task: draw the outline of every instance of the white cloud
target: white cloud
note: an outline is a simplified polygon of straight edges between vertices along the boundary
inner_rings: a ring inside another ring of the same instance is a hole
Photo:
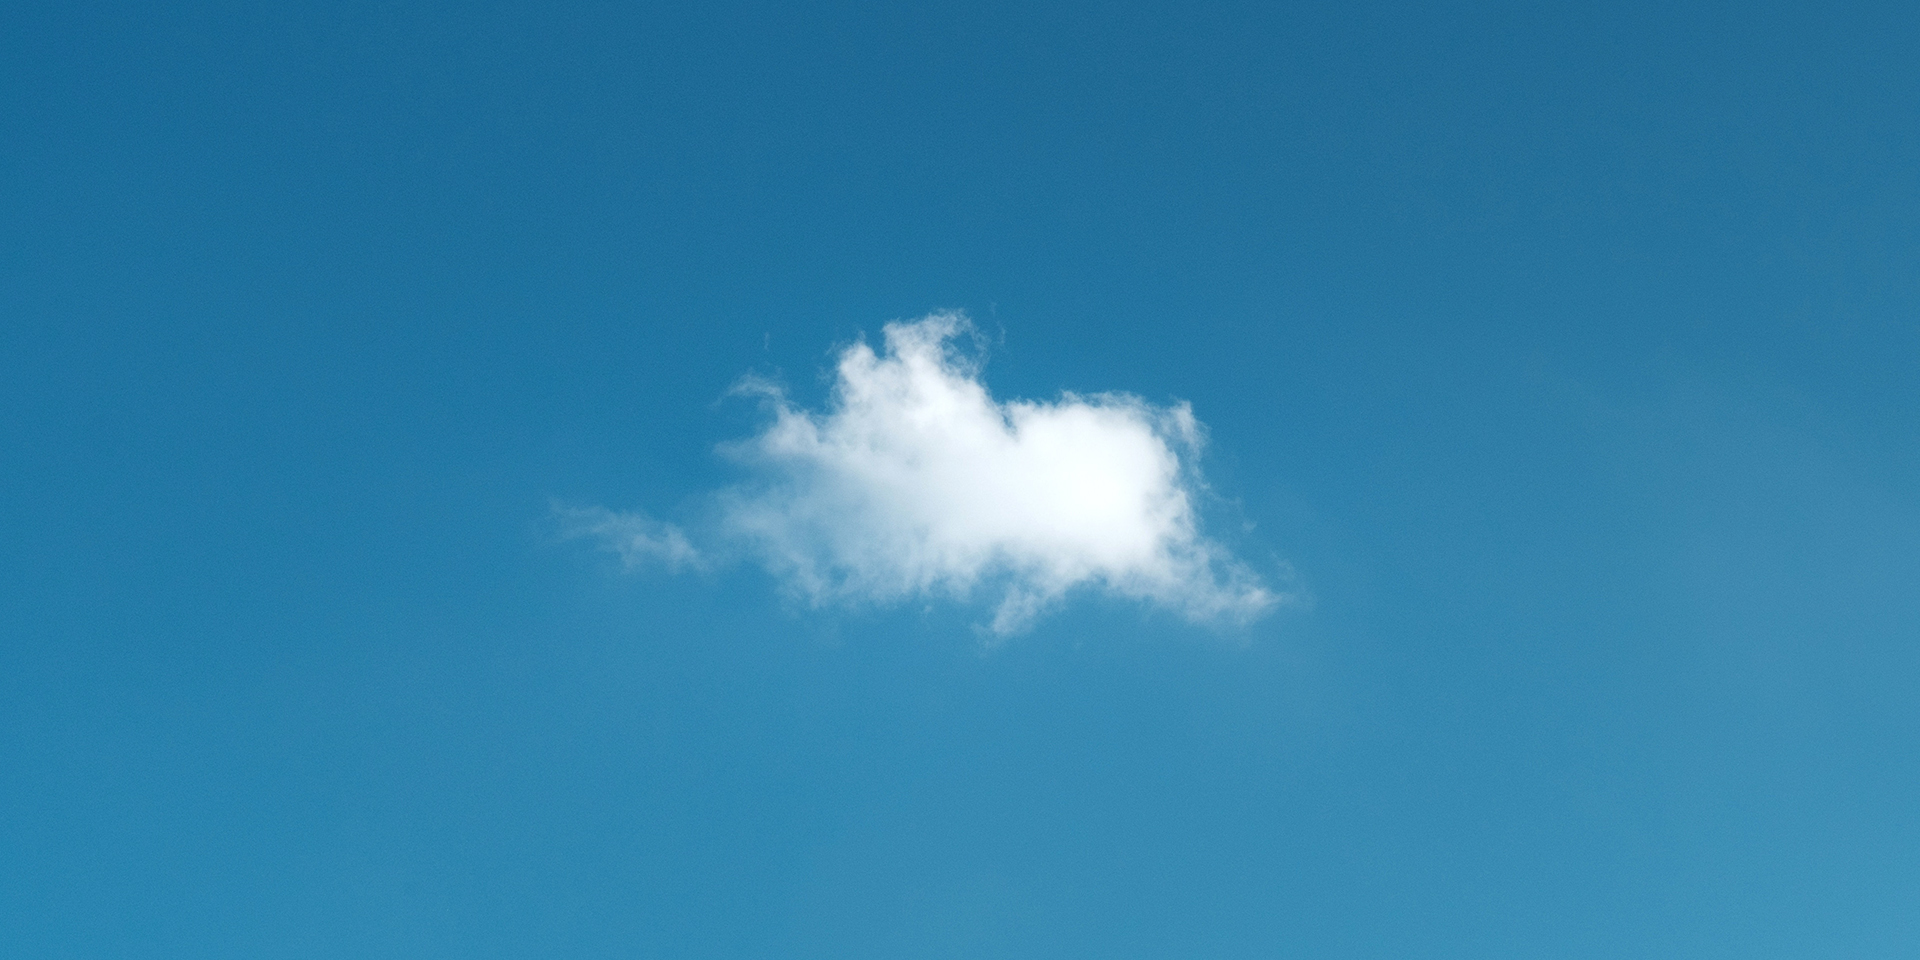
[[[706,559],[678,527],[655,520],[641,512],[616,512],[597,507],[574,508],[555,503],[552,508],[562,524],[562,535],[567,538],[589,538],[598,540],[608,548],[618,553],[628,569],[661,562],[671,570],[703,567]]]
[[[751,482],[716,494],[715,538],[753,557],[811,605],[894,603],[921,598],[988,599],[996,606],[988,629],[1000,636],[1019,632],[1074,589],[1089,588],[1153,603],[1201,622],[1246,622],[1286,600],[1201,531],[1195,505],[1202,489],[1195,464],[1204,432],[1185,403],[1160,408],[1128,394],[1064,395],[1052,402],[995,401],[980,379],[979,368],[952,350],[952,338],[972,331],[963,315],[945,313],[885,326],[882,353],[861,342],[841,352],[831,398],[820,412],[796,408],[778,388],[756,381],[744,388],[765,395],[773,420],[761,433],[721,449],[751,473]],[[679,529],[636,515],[599,513],[589,529],[632,562],[651,559],[695,565],[701,555]]]

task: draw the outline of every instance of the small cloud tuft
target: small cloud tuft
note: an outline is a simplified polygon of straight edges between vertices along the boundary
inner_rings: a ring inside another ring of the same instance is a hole
[[[625,566],[629,569],[659,563],[674,571],[704,567],[705,559],[680,528],[654,519],[640,511],[617,512],[598,507],[577,508],[555,503],[551,508],[561,524],[561,535],[567,539],[592,539],[620,555]]]
[[[982,381],[979,362],[954,350],[953,341],[974,331],[963,314],[941,313],[885,326],[880,352],[860,341],[840,353],[830,399],[821,411],[799,408],[775,385],[755,378],[738,389],[764,397],[772,419],[759,434],[721,447],[752,479],[714,495],[714,540],[759,562],[810,605],[892,604],[940,596],[962,601],[985,598],[995,607],[987,629],[999,637],[1022,632],[1074,590],[1092,589],[1165,607],[1199,623],[1246,623],[1288,600],[1201,530],[1195,504],[1204,489],[1195,464],[1206,434],[1186,403],[1158,407],[1128,393],[1064,394],[1054,402],[995,401]],[[597,537],[633,564],[663,562],[671,568],[700,566],[706,556],[679,528],[639,515],[595,509],[566,511],[576,535]]]

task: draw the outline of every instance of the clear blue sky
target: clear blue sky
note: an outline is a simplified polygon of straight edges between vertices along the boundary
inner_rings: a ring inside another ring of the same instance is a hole
[[[1767,958],[1912,956],[1920,924],[1920,16],[1911,4],[1021,4],[14,3],[0,27],[0,949],[9,958]],[[777,410],[727,392],[747,373],[785,383],[792,409],[826,415],[838,351],[934,310],[965,311],[988,343],[984,383],[1000,400],[1125,391],[1159,412],[1184,400],[1207,429],[1203,530],[1262,583],[1311,597],[1241,624],[1191,623],[1159,594],[1080,588],[1005,638],[982,633],[991,597],[813,601],[764,550],[673,571],[568,539],[551,503],[647,514],[689,528],[757,469],[717,450],[762,434]]]

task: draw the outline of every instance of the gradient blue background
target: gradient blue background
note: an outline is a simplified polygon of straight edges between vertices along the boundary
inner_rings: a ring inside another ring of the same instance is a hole
[[[1913,956],[1920,918],[1920,16],[1910,4],[1295,5],[209,4],[13,4],[0,19],[0,950],[12,957],[1765,958]],[[997,341],[987,378],[1001,397],[1115,389],[1190,401],[1213,435],[1209,468],[1232,540],[1258,565],[1290,560],[1316,602],[1224,638],[1125,605],[1085,602],[984,653],[966,608],[796,615],[751,568],[693,577],[624,576],[610,557],[554,538],[548,499],[668,512],[733,476],[711,448],[756,422],[721,394],[744,371],[778,372],[814,401],[833,345],[934,308],[966,308]]]

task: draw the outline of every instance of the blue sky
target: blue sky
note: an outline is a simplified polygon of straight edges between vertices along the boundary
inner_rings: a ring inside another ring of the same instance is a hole
[[[66,4],[10,8],[0,57],[0,953],[92,957],[1899,957],[1920,939],[1920,712],[1920,178],[1920,19],[1908,5],[1138,5]],[[945,362],[965,430],[929,434],[896,390],[860,407],[840,362],[864,347],[888,371],[887,324],[966,315]]]

